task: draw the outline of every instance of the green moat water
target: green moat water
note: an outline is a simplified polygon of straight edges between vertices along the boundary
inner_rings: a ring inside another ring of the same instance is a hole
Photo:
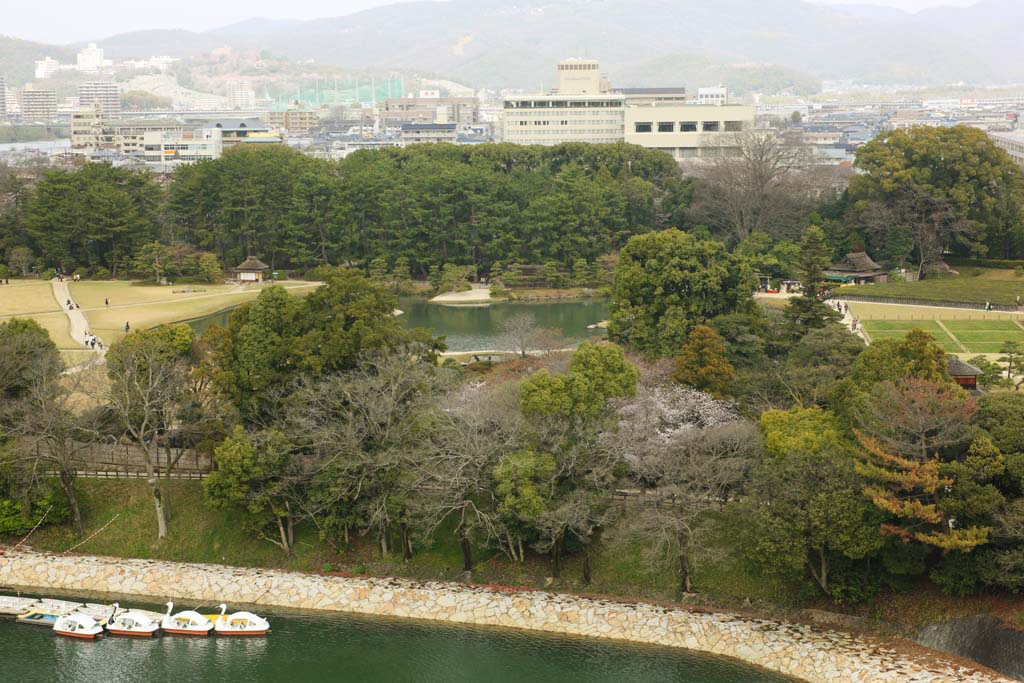
[[[161,635],[147,640],[106,635],[93,642],[61,637],[44,627],[18,624],[11,618],[0,618],[0,659],[4,663],[2,680],[23,682],[50,681],[153,681],[259,683],[399,682],[446,683],[564,682],[619,683],[626,681],[671,681],[677,683],[778,683],[794,680],[729,660],[683,650],[500,629],[464,627],[419,621],[257,610],[271,619],[272,633],[258,638],[195,638]],[[177,609],[195,607],[182,604]]]
[[[540,327],[557,330],[568,347],[588,338],[604,336],[604,329],[588,329],[588,326],[607,319],[609,312],[608,301],[604,299],[585,299],[548,302],[505,302],[482,306],[454,306],[431,304],[422,298],[401,298],[398,307],[403,311],[402,322],[407,328],[424,327],[432,330],[435,335],[445,336],[449,351],[503,350],[501,328],[503,321],[520,314],[527,313],[533,316]],[[222,311],[191,322],[198,334],[211,324],[226,326],[230,311]]]

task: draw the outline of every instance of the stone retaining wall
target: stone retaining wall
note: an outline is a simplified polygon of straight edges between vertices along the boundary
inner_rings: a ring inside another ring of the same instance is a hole
[[[1009,679],[959,666],[937,654],[911,656],[848,634],[801,625],[721,614],[707,614],[640,604],[629,604],[541,592],[501,591],[458,584],[387,579],[326,576],[272,570],[99,557],[53,555],[10,550],[0,555],[0,586],[104,593],[116,596],[151,596],[157,602],[170,598],[208,603],[240,603],[425,619],[456,623],[495,626],[614,639],[684,648],[730,657],[815,683],[952,682],[1009,683]]]

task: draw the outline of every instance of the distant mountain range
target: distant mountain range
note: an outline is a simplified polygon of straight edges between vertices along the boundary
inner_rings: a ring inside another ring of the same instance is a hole
[[[155,30],[121,34],[97,41],[115,58],[148,56],[157,53],[185,56],[226,44],[240,49],[264,49],[294,59],[309,59],[356,69],[376,68],[417,69],[479,86],[536,88],[553,83],[555,61],[572,55],[598,58],[616,84],[625,86],[651,83],[695,85],[713,80],[744,82],[757,79],[804,88],[816,79],[849,79],[877,83],[939,84],[964,81],[978,84],[1024,82],[1024,60],[1020,60],[1020,26],[1024,25],[1024,3],[1019,0],[983,0],[971,8],[936,8],[912,14],[887,8],[861,5],[818,5],[799,0],[515,0],[449,0],[445,2],[414,1],[382,7],[340,17],[306,20],[251,19],[208,32]]]

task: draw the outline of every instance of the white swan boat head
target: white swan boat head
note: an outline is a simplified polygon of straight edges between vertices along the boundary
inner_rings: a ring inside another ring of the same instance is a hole
[[[247,611],[236,612],[229,615],[226,614],[227,607],[225,603],[218,606],[221,611],[214,625],[216,633],[220,635],[264,635],[270,630],[270,623],[265,619]]]
[[[171,601],[167,603],[167,611],[161,621],[161,628],[168,633],[187,635],[207,635],[214,627],[213,622],[205,616],[193,610],[185,610],[172,615],[174,603]]]

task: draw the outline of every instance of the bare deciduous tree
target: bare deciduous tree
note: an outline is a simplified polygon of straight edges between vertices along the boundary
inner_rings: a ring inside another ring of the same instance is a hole
[[[188,368],[184,359],[171,355],[157,344],[140,343],[122,346],[115,360],[113,348],[108,356],[108,373],[110,384],[105,396],[107,405],[118,420],[125,436],[142,450],[145,462],[147,479],[153,498],[157,518],[159,539],[166,539],[168,516],[164,496],[160,485],[159,456],[162,438],[173,427],[176,415],[188,387]]]
[[[82,414],[81,392],[86,373],[77,372],[62,376],[56,367],[53,371],[34,373],[19,399],[6,402],[3,409],[3,434],[18,440],[18,462],[27,468],[33,478],[55,473],[68,502],[72,525],[76,535],[81,535],[83,528],[81,510],[75,486],[75,474],[80,462],[81,452],[89,446],[84,440],[88,418]]]
[[[806,148],[770,130],[749,130],[732,135],[729,152],[713,160],[707,166],[694,169],[704,177],[697,189],[691,213],[693,221],[706,224],[716,231],[740,242],[755,232],[764,232],[777,237],[799,231],[809,206],[808,200],[818,194],[813,175],[809,173],[810,159]]]
[[[471,539],[496,540],[502,536],[493,483],[494,471],[502,456],[520,445],[522,435],[517,403],[508,386],[492,389],[485,386],[469,386],[447,396],[440,404],[445,407],[434,412],[422,448],[418,450],[415,460],[417,498],[416,506],[425,523],[425,532],[430,536],[445,520],[453,519],[463,554],[463,571],[472,571]]]
[[[292,398],[287,420],[289,432],[311,459],[306,469],[314,481],[308,514],[316,523],[323,514],[341,520],[343,532],[352,524],[376,538],[383,556],[390,552],[389,533],[395,525],[400,529],[403,556],[409,558],[412,551],[408,507],[410,454],[417,446],[424,417],[446,385],[448,378],[432,365],[399,350],[386,355],[366,358],[352,372],[328,378],[300,389]]]
[[[512,316],[501,323],[501,341],[506,348],[519,354],[522,358],[526,358],[529,352],[538,348],[538,342],[542,332],[534,316],[529,313],[523,313]]]

